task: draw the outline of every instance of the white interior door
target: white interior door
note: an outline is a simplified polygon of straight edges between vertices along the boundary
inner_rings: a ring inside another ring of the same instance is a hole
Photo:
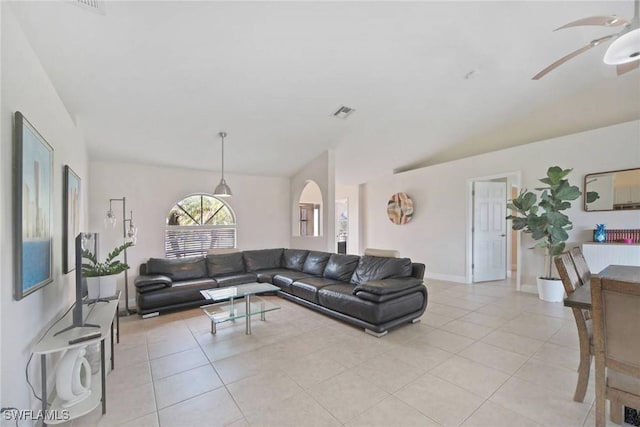
[[[504,280],[506,276],[506,195],[507,186],[505,182],[485,182],[475,181],[474,187],[473,254],[473,282]]]

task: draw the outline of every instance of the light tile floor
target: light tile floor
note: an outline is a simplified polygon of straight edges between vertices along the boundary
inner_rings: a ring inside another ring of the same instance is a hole
[[[428,280],[429,305],[420,323],[403,326],[378,339],[364,334],[361,330],[277,297],[270,297],[282,310],[268,313],[266,323],[254,318],[252,336],[244,335],[244,321],[219,325],[217,335],[209,334],[210,322],[198,308],[144,320],[135,315],[121,319],[121,342],[116,345],[116,369],[107,376],[107,415],[101,416],[99,409],[70,423],[73,427],[86,426],[416,426],[512,427],[545,426],[579,427],[595,425],[593,375],[584,403],[575,403],[572,398],[577,378],[578,344],[576,328],[571,312],[560,303],[547,303],[530,294],[516,293],[509,281],[470,285]]]

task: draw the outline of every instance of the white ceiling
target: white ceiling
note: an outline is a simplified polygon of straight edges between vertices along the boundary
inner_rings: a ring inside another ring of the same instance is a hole
[[[444,161],[510,146],[640,118],[640,70],[616,77],[615,68],[602,63],[605,47],[596,47],[535,82],[530,77],[553,61],[603,35],[619,31],[596,27],[581,27],[552,32],[554,28],[581,17],[614,14],[631,19],[633,1],[510,1],[342,2],[192,2],[176,1],[106,2],[104,15],[90,12],[68,1],[11,3],[12,8],[68,110],[86,135],[91,159],[137,162],[219,171],[220,130],[227,131],[225,169],[231,173],[289,176],[326,149],[335,149],[338,183],[355,184],[394,171]],[[343,104],[358,110],[345,121],[331,117],[332,112]]]

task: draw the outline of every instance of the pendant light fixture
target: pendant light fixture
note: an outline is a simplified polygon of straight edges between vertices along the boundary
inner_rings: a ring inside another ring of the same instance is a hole
[[[220,182],[217,186],[214,191],[214,196],[223,197],[228,197],[232,196],[232,192],[230,188],[227,184],[224,177],[224,139],[227,135],[227,132],[222,131],[217,134],[222,140],[222,160],[221,178]]]

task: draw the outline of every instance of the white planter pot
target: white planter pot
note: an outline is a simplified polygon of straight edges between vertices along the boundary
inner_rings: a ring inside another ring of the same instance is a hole
[[[115,295],[117,290],[117,275],[109,275],[111,276],[88,277],[87,280],[88,298],[91,299],[106,298],[111,297]]]
[[[99,287],[100,291],[100,298],[106,298],[111,297],[115,295],[117,290],[117,275],[112,275],[108,276],[100,276],[100,285]]]
[[[539,299],[549,302],[562,302],[564,298],[565,294],[564,287],[560,279],[546,279],[538,277],[537,280],[537,286],[539,297]]]
[[[91,301],[92,300],[98,299],[100,295],[100,277],[88,277],[86,278],[87,284],[88,297]]]

